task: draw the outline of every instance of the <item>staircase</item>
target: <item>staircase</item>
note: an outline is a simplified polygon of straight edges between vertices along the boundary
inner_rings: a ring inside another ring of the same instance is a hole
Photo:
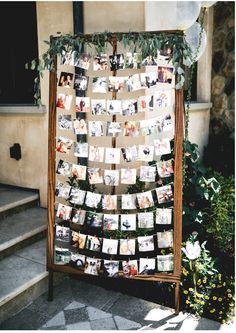
[[[48,278],[48,273],[46,270],[46,240],[47,218],[47,210],[39,207],[39,196],[38,191],[28,190],[4,185],[0,185],[0,323],[18,312],[41,294],[47,290]]]

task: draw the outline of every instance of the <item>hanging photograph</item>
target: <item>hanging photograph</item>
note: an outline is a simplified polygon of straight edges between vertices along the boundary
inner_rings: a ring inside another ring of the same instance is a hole
[[[86,171],[87,167],[82,165],[73,164],[72,167],[72,177],[73,177],[77,180],[86,180]]]
[[[129,99],[125,100],[122,100],[121,103],[122,115],[125,116],[130,116],[136,114],[137,114],[138,110],[137,109],[137,100],[133,99]]]
[[[154,151],[154,146],[150,145],[139,145],[138,155],[138,159],[141,161],[153,161]]]
[[[107,91],[107,78],[105,77],[93,77],[92,82],[92,92],[95,93],[106,93]]]
[[[122,54],[117,54],[109,56],[110,66],[110,70],[113,71],[117,70],[124,69],[125,64],[124,59],[124,55]]]
[[[73,144],[73,140],[60,136],[57,141],[56,146],[56,151],[62,153],[69,153],[70,150]]]
[[[139,123],[134,121],[125,121],[123,127],[123,136],[128,136],[137,137],[139,134]]]
[[[108,81],[108,91],[111,92],[122,92],[124,91],[125,81],[125,77],[109,76]]]
[[[145,73],[141,73],[140,76],[140,83],[142,88],[149,88],[155,86],[157,82],[157,76],[156,72],[149,72]]]
[[[148,208],[154,206],[154,203],[152,195],[152,191],[145,191],[147,192],[137,193],[137,198],[138,204],[140,209],[143,209]]]
[[[56,226],[55,238],[57,241],[70,242],[70,228],[57,225]]]
[[[133,92],[141,89],[142,88],[141,86],[139,74],[133,74],[135,75],[131,75],[127,77],[125,84],[126,84],[126,88],[127,92]]]
[[[126,278],[130,278],[130,277],[138,275],[138,261],[136,260],[129,260],[125,261],[122,261],[123,273],[123,277]]]
[[[87,191],[86,199],[85,201],[85,205],[91,208],[97,208],[99,203],[100,203],[102,196],[101,194],[97,193],[95,193]]]
[[[77,67],[87,70],[89,69],[91,57],[89,53],[84,53],[86,52],[82,53],[79,57],[79,61],[74,65]]]
[[[102,208],[105,210],[117,210],[117,197],[116,195],[112,195],[108,194],[108,195],[103,194],[102,203]]]
[[[163,204],[174,200],[173,193],[171,185],[167,185],[160,187],[156,188],[157,199],[159,204]]]
[[[103,181],[102,170],[99,168],[94,168],[88,167],[88,179],[90,184],[99,184],[103,183]]]
[[[140,134],[143,136],[147,136],[152,134],[155,133],[156,129],[156,124],[154,120],[155,119],[149,119],[147,120],[140,120]]]
[[[169,271],[173,271],[174,265],[173,254],[170,254],[166,255],[158,255],[157,258],[157,270],[160,271],[168,272]]]
[[[91,99],[91,105],[92,115],[103,115],[107,113],[106,108],[106,100],[104,99]]]
[[[80,91],[86,91],[88,86],[88,82],[89,78],[86,76],[81,75],[77,74],[75,74],[74,87],[75,90]]]
[[[120,255],[135,255],[135,250],[136,240],[134,239],[120,239]]]
[[[68,248],[64,248],[58,247],[56,245],[55,250],[55,264],[58,265],[65,265],[69,264],[71,256],[71,253]]]
[[[73,77],[75,75],[71,74],[73,73],[61,72],[58,85],[59,86],[66,88],[70,88],[72,87],[72,83]]]
[[[72,130],[72,122],[71,115],[64,114],[60,114],[58,117],[58,129],[61,130]]]
[[[99,259],[97,259],[86,257],[86,259],[84,273],[92,275],[97,275],[95,276],[99,275],[99,273],[101,266],[101,260]]]
[[[154,93],[154,106],[156,109],[167,108],[171,106],[171,90],[156,90]]]
[[[153,275],[155,273],[156,265],[156,259],[152,258],[140,258],[139,263],[139,274],[142,275]]]
[[[104,253],[112,255],[116,255],[118,250],[118,239],[108,239],[104,238],[103,240],[102,251]]]
[[[84,142],[74,142],[74,156],[80,157],[83,158],[87,158],[88,156],[88,143]]]
[[[71,222],[74,223],[79,224],[77,225],[83,226],[85,221],[86,211],[81,209],[72,208],[71,218]]]
[[[69,198],[71,190],[71,186],[67,184],[65,184],[59,181],[56,186],[55,191],[55,195],[59,197],[63,198],[67,200]]]
[[[140,166],[140,181],[145,182],[155,182],[156,174],[156,167],[150,166]]]
[[[72,168],[72,164],[68,162],[62,161],[64,160],[59,160],[56,171],[56,173],[61,175],[63,176],[70,177],[71,175]]]
[[[156,66],[157,64],[157,59],[152,55],[148,55],[147,57],[142,60],[142,66]]]
[[[71,245],[74,247],[72,248],[83,249],[85,248],[86,240],[87,235],[80,233],[81,232],[72,231]]]
[[[137,169],[136,171],[136,169],[122,168],[121,171],[121,184],[126,184],[130,185],[132,184],[136,184]]]
[[[121,197],[121,207],[122,209],[126,209],[131,210],[129,209],[134,209],[138,208],[136,206],[136,194],[123,194]]]
[[[121,148],[121,151],[125,162],[129,163],[130,162],[136,161],[138,158],[138,153],[137,148],[134,144],[134,146],[130,147]]]
[[[103,136],[104,134],[103,122],[101,121],[89,121],[89,135],[91,136],[100,137],[98,136]]]
[[[61,218],[59,219],[66,220],[64,221],[70,220],[71,215],[72,211],[72,207],[59,203],[58,206],[57,212],[56,213],[56,217]]]
[[[107,114],[112,115],[120,115],[122,113],[121,106],[121,100],[107,100]]]
[[[119,277],[119,261],[108,260],[104,260],[104,272],[103,274],[108,277],[112,277],[116,278]]]
[[[64,50],[62,50],[61,57],[61,65],[66,65],[75,66],[75,52],[71,50],[72,51],[67,52]]]
[[[138,213],[138,228],[142,228],[153,229],[154,227],[154,219],[153,212],[141,212],[143,213]]]
[[[154,251],[154,237],[152,236],[139,236],[138,238],[137,236],[138,242],[138,246],[139,252],[145,252]]]
[[[71,103],[72,99],[72,95],[62,93],[58,93],[57,96],[57,98],[56,107],[68,110],[70,110]]]
[[[154,140],[155,154],[155,155],[159,156],[161,155],[170,154],[171,152],[170,139],[166,138],[162,138],[164,139],[158,139]]]
[[[80,254],[76,252],[71,252],[71,256],[70,265],[71,267],[76,268],[84,269],[85,265],[85,256]]]
[[[136,214],[121,214],[120,216],[120,220],[121,230],[124,231],[132,231],[136,230]]]
[[[119,170],[104,170],[104,184],[110,186],[118,186],[119,184]]]
[[[171,131],[173,128],[173,126],[171,116],[169,113],[168,115],[160,116],[157,118],[156,125],[157,129],[159,133]]]
[[[81,190],[77,188],[73,188],[73,186],[71,189],[69,201],[74,204],[78,205],[82,205],[84,204],[84,200],[86,192],[86,191]]]
[[[81,118],[77,117],[79,118],[74,119],[73,123],[74,129],[74,133],[77,135],[84,135],[88,134],[87,128],[87,124],[85,120],[86,119]]]
[[[119,215],[117,214],[104,214],[103,217],[103,230],[107,231],[114,230],[118,230],[119,222]]]
[[[156,224],[171,224],[172,222],[172,209],[170,208],[157,208],[156,211]]]
[[[90,211],[88,211],[87,214],[87,226],[93,228],[101,228],[102,226],[103,217],[103,213],[98,213]]]
[[[107,122],[107,124],[106,135],[109,136],[116,137],[120,134],[122,130],[121,123],[119,122]]]
[[[162,66],[158,66],[157,71],[157,77],[158,83],[166,83],[171,84],[172,80],[174,76],[174,68],[172,67]]]
[[[94,71],[103,70],[107,70],[108,68],[108,58],[107,54],[102,53],[97,55],[94,58],[93,65],[93,69]]]
[[[120,148],[106,148],[105,153],[105,163],[112,164],[119,164],[120,162]]]
[[[134,52],[127,52],[125,58],[125,68],[135,69],[139,69],[141,68],[142,58],[142,54],[140,53]]]
[[[138,97],[138,112],[146,112],[153,111],[154,107],[154,103],[153,99],[154,99],[152,95],[150,96],[142,96]]]
[[[91,146],[90,144],[89,149],[89,161],[96,162],[103,162],[104,158],[104,147]]]
[[[76,112],[90,112],[90,97],[85,97],[77,96],[75,100],[76,104]]]
[[[163,178],[170,177],[174,174],[173,159],[169,159],[171,160],[164,161],[160,161],[156,163],[157,167],[158,174],[160,178]]]
[[[168,230],[170,231],[158,232],[157,233],[157,242],[158,248],[166,248],[173,247],[173,230]]]
[[[102,240],[102,238],[94,237],[96,236],[87,235],[86,248],[87,249],[93,251],[100,252],[101,248]]]

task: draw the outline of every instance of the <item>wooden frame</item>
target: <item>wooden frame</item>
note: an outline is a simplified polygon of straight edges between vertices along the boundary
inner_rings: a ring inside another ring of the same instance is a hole
[[[181,274],[181,254],[182,232],[182,154],[183,132],[184,103],[183,98],[183,89],[179,90],[175,90],[175,127],[174,156],[175,160],[174,169],[174,238],[173,246],[174,256],[174,267],[173,274],[157,273],[155,275],[145,276],[146,277],[140,276],[133,277],[133,279],[149,281],[155,281],[175,283],[175,312],[179,314],[179,294]],[[53,300],[53,272],[62,272],[81,275],[85,273],[72,267],[56,265],[54,263],[54,232],[55,210],[55,181],[56,137],[56,103],[57,79],[56,70],[55,71],[50,71],[49,78],[49,114],[48,137],[48,227],[47,250],[47,269],[49,272],[49,285],[48,300]],[[117,49],[117,42],[116,35],[114,32],[112,39],[113,53],[115,53]],[[57,60],[55,55],[52,60],[57,70]],[[116,94],[114,91],[111,98],[116,99]],[[115,140],[112,139],[112,147],[115,147]],[[112,76],[116,76],[116,71],[114,71]],[[115,164],[111,167],[115,170]],[[162,32],[156,32],[156,34],[160,34]],[[113,116],[113,121],[115,121],[115,116]],[[51,40],[57,37],[51,37]]]

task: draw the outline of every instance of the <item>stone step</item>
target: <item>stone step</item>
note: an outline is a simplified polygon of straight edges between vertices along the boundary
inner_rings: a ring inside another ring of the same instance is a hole
[[[27,245],[31,244],[35,241],[40,239],[46,235],[47,225],[47,210],[39,207],[33,207],[20,212],[13,215],[8,216],[4,218],[0,221],[0,259],[1,259],[17,251]]]
[[[39,205],[39,194],[37,190],[26,189],[0,184],[0,219],[26,209],[26,208],[33,207]]]

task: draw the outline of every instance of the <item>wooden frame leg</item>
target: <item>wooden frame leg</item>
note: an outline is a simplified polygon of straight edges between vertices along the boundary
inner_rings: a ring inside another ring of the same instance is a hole
[[[180,307],[180,282],[176,282],[175,291],[175,312],[178,316],[179,313]]]
[[[49,274],[48,287],[48,301],[53,301],[53,271],[51,270],[49,270]]]

